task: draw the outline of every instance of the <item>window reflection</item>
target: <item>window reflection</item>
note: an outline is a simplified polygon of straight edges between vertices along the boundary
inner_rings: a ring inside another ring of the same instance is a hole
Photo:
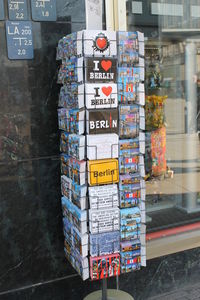
[[[164,1],[142,1],[143,13],[140,18],[134,13],[134,9],[130,10],[128,4],[128,30],[139,30],[145,32],[145,50],[146,72],[145,86],[146,90],[146,156],[147,216],[148,232],[195,222],[200,220],[200,32],[199,28],[200,22],[200,1],[174,1],[166,0]],[[198,6],[194,14],[194,5]]]

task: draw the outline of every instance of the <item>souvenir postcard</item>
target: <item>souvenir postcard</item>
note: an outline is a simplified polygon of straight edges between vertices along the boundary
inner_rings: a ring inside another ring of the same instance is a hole
[[[120,64],[129,66],[133,65],[138,64],[139,60],[139,55],[144,56],[144,34],[140,32],[132,32],[120,31],[117,33],[118,37],[118,52],[119,60]]]
[[[78,31],[80,32],[75,32],[68,35],[64,37],[60,40],[59,41],[57,49],[57,55],[56,59],[59,60],[65,60],[69,58],[70,57],[76,56],[80,56],[83,54],[82,51],[82,37],[83,31]]]
[[[106,56],[106,57],[111,56],[116,56],[117,54],[116,36],[116,32],[114,31],[94,30],[85,30],[83,31],[84,55],[87,56],[95,56],[99,57]]]
[[[127,115],[127,118],[124,116],[122,117],[121,115],[121,118],[119,126],[119,133],[120,139],[123,138],[121,139],[131,138],[135,138],[139,136],[139,132],[140,128],[139,129],[139,124],[135,123],[137,124],[132,123],[128,123],[123,119],[127,119],[129,117]]]
[[[62,152],[66,154],[67,155],[69,155],[69,136],[70,134],[64,131],[61,131],[60,134],[60,152]]]
[[[140,189],[141,188],[141,184],[142,180],[141,180],[137,182],[136,182],[133,184],[119,184],[119,190],[120,202],[120,206],[122,202],[126,200],[126,198],[130,197],[133,198],[132,196],[135,196],[135,194],[133,194],[133,190],[135,193],[135,191]],[[137,204],[140,199],[138,200],[134,198],[132,201],[133,203]]]
[[[132,271],[139,270],[141,267],[141,256],[135,256],[137,257],[129,258],[124,262],[126,263],[121,263],[121,273],[127,273]]]
[[[58,121],[59,129],[69,132],[69,133],[82,134],[84,133],[84,125],[85,115],[85,111],[83,110],[73,109],[69,110],[65,108],[61,108],[59,109],[58,110]]]
[[[140,153],[140,145],[139,136],[138,138],[132,139],[125,139],[119,140],[119,156],[126,157],[137,155]]]
[[[94,57],[88,57],[84,59],[85,65],[85,81],[88,82],[92,83],[107,82],[116,82],[117,72],[117,60],[116,58]]]
[[[91,135],[87,135],[87,158],[90,160],[94,160],[112,158],[117,158],[118,156],[118,149],[119,139],[118,135],[113,133],[114,134],[105,134]]]
[[[144,154],[145,148],[145,134],[141,132],[140,132],[138,137],[134,139],[125,139],[119,140],[119,156],[125,156],[123,157],[129,156],[136,155],[140,153]]]
[[[119,109],[120,117],[120,122],[123,122],[123,124],[129,126],[133,124],[139,124],[140,129],[144,130],[145,128],[145,112],[143,107],[136,105],[120,105]]]
[[[125,252],[130,251],[140,250],[141,248],[141,243],[140,239],[135,239],[137,240],[127,241],[121,242],[120,246],[121,252],[121,253]]]
[[[119,173],[122,174],[129,174],[138,173],[139,171],[139,160],[140,156],[139,155],[135,155],[135,156],[128,157],[120,156],[119,159]]]
[[[129,65],[129,66],[137,64],[139,61],[139,44],[137,32],[124,32],[120,31],[117,33],[118,37],[118,49],[119,63]]]
[[[122,180],[119,185],[119,191],[120,201],[120,205],[125,201],[130,201],[126,199],[132,198],[132,202],[136,204],[137,204],[138,201],[139,200],[144,201],[145,201],[145,181],[137,174],[133,174],[131,175],[127,175],[132,177],[131,180],[128,176],[128,178],[124,177],[125,175],[120,175],[120,177],[122,176]],[[137,201],[137,198],[135,192],[140,189],[140,193],[138,193],[139,198]],[[125,184],[124,181],[126,182],[129,181],[129,180],[135,183],[130,184],[132,183]],[[135,175],[135,179],[134,177]],[[127,204],[128,206],[128,203]]]
[[[141,223],[146,223],[146,211],[145,206],[146,206],[144,201],[141,201],[139,205],[140,210],[141,214]]]
[[[121,239],[122,241],[127,240],[138,239],[140,235],[141,217],[140,209],[137,207],[132,207],[134,208],[129,208],[121,209],[120,211],[120,215],[121,227],[120,225]]]
[[[89,227],[90,231],[92,234],[105,232],[119,230],[120,226],[119,221],[119,214],[120,212],[118,207],[115,207],[113,208],[100,209],[96,210],[90,209],[89,212]]]
[[[119,158],[119,173],[122,174],[128,174],[139,173],[139,175],[143,177],[145,176],[144,165],[144,157],[141,155],[128,155],[130,156],[121,155]]]
[[[109,254],[116,253],[120,252],[120,235],[119,231],[111,231],[111,232],[96,234],[90,234],[90,255],[92,256],[96,256]]]
[[[90,209],[100,209],[104,208],[115,207],[119,206],[118,188],[117,184],[113,184],[109,185],[106,185],[89,187],[88,190],[89,195]]]
[[[65,84],[78,83],[82,83],[83,81],[83,57],[79,58],[75,57],[71,57],[70,59],[66,60],[66,62],[64,63],[66,70],[65,72],[62,72],[62,82],[60,83]]]
[[[134,138],[139,136],[139,125],[140,119],[139,110],[137,106],[133,106],[134,108],[134,109],[129,106],[124,106],[120,105],[119,113],[120,119],[119,124],[119,128],[120,138]],[[130,108],[130,112],[129,110]]]
[[[115,108],[118,106],[117,85],[116,83],[86,83],[85,86],[85,104],[87,109],[94,109],[111,108]]]
[[[141,67],[133,67],[119,66],[118,69],[118,75],[117,80],[119,87],[118,85],[118,90],[119,94],[123,92],[127,92],[127,96],[128,94],[130,98],[129,101],[132,102],[137,101],[135,100],[135,96],[137,99],[137,95],[135,95],[131,94],[139,91],[144,92],[143,84],[142,83],[144,80],[144,60],[140,60]]]
[[[63,80],[65,76],[67,71],[66,64],[64,61],[60,66],[58,73],[57,82],[59,84],[63,84]]]
[[[72,246],[73,241],[72,240],[72,230],[73,226],[71,222],[69,221],[67,217],[64,217],[63,220],[63,232],[66,239],[71,246]]]
[[[62,200],[62,204],[63,216],[67,218],[70,222],[70,223],[76,227],[81,234],[83,234],[87,232],[87,211],[85,210],[81,210],[68,199],[64,196],[63,196],[61,200]]]
[[[61,192],[63,196],[64,196],[71,201],[82,210],[86,209],[87,205],[86,204],[86,195],[87,189],[86,185],[81,186],[76,183],[73,182],[72,179],[71,179],[64,175],[62,175],[61,178]]]
[[[62,153],[60,156],[61,164],[61,174],[63,174],[70,178],[71,178],[71,174],[70,161],[70,157],[66,154]]]
[[[87,186],[85,185],[81,185],[83,186],[76,184],[78,183],[72,182],[72,191],[71,198],[72,202],[82,210],[87,209],[87,202],[86,198]]]
[[[110,254],[110,255],[94,257],[90,257],[90,274],[91,280],[97,280],[114,276],[120,275],[120,255],[118,254]]]
[[[134,190],[127,192],[129,191],[120,191],[120,207],[123,208],[127,208],[131,207],[138,206],[141,201],[141,189],[136,189],[138,190]]]
[[[140,249],[136,249],[138,250],[128,251],[120,253],[121,261],[121,265],[127,265],[132,264],[132,263],[131,259],[132,260],[136,257],[142,256],[141,255],[141,251]]]
[[[74,182],[80,185],[84,185],[86,182],[86,161],[82,160],[83,161],[79,161],[74,158],[71,157],[70,160],[70,168],[71,174],[70,174],[73,181]]]
[[[87,233],[83,234],[79,234],[81,233],[77,230],[77,228],[72,225],[67,218],[63,218],[63,229],[65,238],[67,241],[71,246],[71,247],[76,248],[79,253],[82,257],[84,257],[88,255],[88,235]]]
[[[77,160],[84,160],[85,156],[85,136],[81,135],[70,134],[69,137],[69,155],[73,157],[73,158],[77,158]]]
[[[124,79],[118,78],[118,100],[120,104],[133,104],[135,103],[141,105],[145,105],[145,98],[144,89],[144,85],[140,83],[134,83],[132,78],[129,79],[129,77]]]
[[[87,162],[88,166],[88,181],[90,186],[107,184],[118,183],[119,181],[119,174],[118,159],[108,159],[102,160],[104,159],[100,160],[91,160]]]
[[[69,109],[79,109],[84,107],[84,84],[77,85],[79,84],[76,83],[70,83],[72,84],[64,85],[62,86],[60,90],[58,105],[60,107],[66,108]]]
[[[103,134],[114,133],[118,134],[119,127],[118,124],[118,111],[117,107],[112,109],[105,109],[87,110],[86,117],[86,124],[87,134]]]
[[[86,181],[86,161],[82,160],[82,161],[77,160],[63,153],[60,155],[61,159],[61,174],[65,175],[69,178],[73,180],[72,181],[80,185],[85,185]]]
[[[136,87],[139,87],[140,82],[142,81],[141,74],[143,73],[143,69],[140,67],[123,67],[119,66],[117,70],[118,70],[118,76],[117,80],[118,84],[128,83],[127,84],[123,90],[127,91],[133,89],[133,92]],[[133,84],[131,85],[127,85],[131,83]]]
[[[131,115],[135,114],[136,121],[138,120],[140,116],[144,114],[142,108],[139,106],[135,104],[131,104],[133,105],[121,105],[119,106],[120,116],[122,115],[126,115],[125,116],[129,114]],[[128,117],[127,123],[131,122],[132,120],[131,118],[130,121]]]
[[[85,156],[85,136],[83,135],[70,134],[66,132],[62,131],[61,133],[60,140],[60,151],[65,153],[72,157],[76,158],[78,160],[84,160]]]
[[[71,245],[65,239],[64,245],[64,249],[65,255],[68,260],[79,274],[82,278],[84,280],[88,279],[89,277],[89,265],[88,258],[86,257],[83,258],[78,252],[76,248],[71,247]]]
[[[140,187],[140,184],[141,178],[139,174],[123,174],[125,175],[120,175],[120,186],[131,184],[130,185],[136,184],[135,185]]]
[[[72,187],[72,180],[66,176],[64,175],[62,175],[61,178],[61,192],[63,196],[64,196],[71,201]]]

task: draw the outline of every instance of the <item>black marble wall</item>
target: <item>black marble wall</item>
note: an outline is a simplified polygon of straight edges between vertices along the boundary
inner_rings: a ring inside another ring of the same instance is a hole
[[[75,0],[69,1],[57,0],[57,22],[32,22],[34,47],[34,60],[8,60],[5,30],[5,21],[0,21],[0,150],[0,276],[0,293],[42,282],[52,280],[75,273],[65,259],[63,253],[63,241],[61,221],[59,153],[57,118],[57,104],[59,87],[56,82],[57,77],[56,48],[59,38],[73,31],[84,29],[85,23],[84,0],[80,1]],[[7,6],[7,1],[5,1],[6,20],[8,19]]]
[[[59,155],[59,147],[57,121],[57,103],[59,87],[56,83],[57,71],[58,66],[55,61],[56,47],[58,40],[65,34],[85,28],[84,0],[57,0],[57,10],[58,18],[57,22],[33,22],[34,54],[34,59],[30,61],[8,61],[4,21],[0,21],[0,159],[0,299],[21,299],[55,299],[65,299],[70,300],[81,299],[91,291],[99,288],[99,282],[83,282],[63,256],[63,239],[61,219]],[[140,272],[125,275],[120,277],[120,288],[130,292],[137,299],[146,299],[150,296],[180,285],[192,280],[198,280],[200,253],[198,249],[150,261],[147,267]],[[109,286],[115,286],[115,279],[110,279]]]

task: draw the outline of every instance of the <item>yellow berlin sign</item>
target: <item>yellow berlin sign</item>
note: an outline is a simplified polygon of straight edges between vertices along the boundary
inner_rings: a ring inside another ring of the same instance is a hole
[[[119,182],[119,177],[118,160],[116,159],[106,159],[104,160],[98,160],[88,161],[88,177],[89,183],[92,187],[94,185],[107,184],[115,183]]]

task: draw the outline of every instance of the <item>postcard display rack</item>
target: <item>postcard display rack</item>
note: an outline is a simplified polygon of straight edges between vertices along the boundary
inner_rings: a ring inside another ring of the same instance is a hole
[[[65,36],[59,41],[57,51],[57,60],[62,60],[58,75],[58,83],[62,84],[59,97],[58,119],[60,132],[61,169],[61,184],[64,234],[65,240],[64,250],[67,258],[83,279],[99,280],[131,271],[137,270],[146,265],[145,224],[145,198],[144,167],[145,137],[143,131],[145,127],[144,105],[145,100],[144,91],[144,35],[139,32],[119,32],[87,30]]]

